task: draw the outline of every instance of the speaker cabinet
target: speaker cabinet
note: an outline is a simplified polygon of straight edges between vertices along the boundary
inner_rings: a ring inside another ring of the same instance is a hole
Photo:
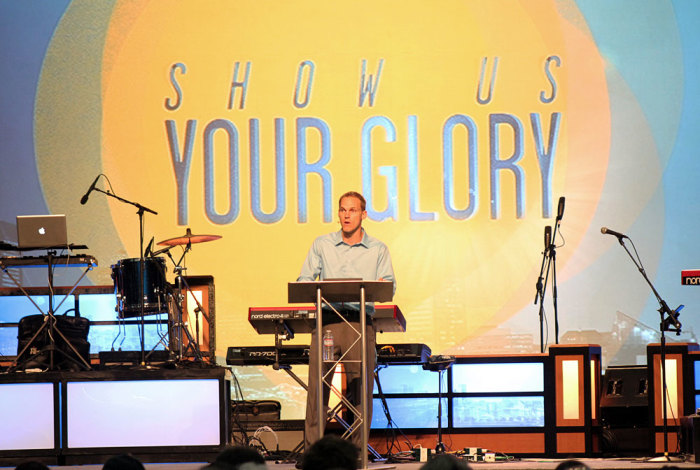
[[[649,394],[648,371],[647,366],[612,366],[607,368],[603,381],[603,388],[601,395],[602,447],[603,453],[618,455],[648,455],[649,449],[649,439],[651,430],[649,423]]]

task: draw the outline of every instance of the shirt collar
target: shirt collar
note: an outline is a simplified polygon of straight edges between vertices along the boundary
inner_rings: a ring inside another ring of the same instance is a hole
[[[342,235],[342,231],[338,230],[332,234],[334,243],[336,246],[342,244],[348,244],[343,241]],[[363,236],[360,242],[355,245],[361,245],[368,249],[369,245],[369,237],[363,227],[362,230]]]

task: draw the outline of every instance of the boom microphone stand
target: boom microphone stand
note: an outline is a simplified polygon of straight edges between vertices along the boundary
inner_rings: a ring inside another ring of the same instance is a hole
[[[121,202],[135,206],[138,210],[137,212],[139,219],[139,237],[140,259],[140,309],[141,349],[141,366],[145,366],[146,361],[145,356],[145,328],[144,321],[145,313],[144,298],[145,294],[144,277],[145,270],[144,247],[144,213],[147,212],[157,215],[156,212],[136,202],[130,201],[118,196],[110,191],[105,191],[95,187],[93,182],[93,186],[89,191],[96,191],[116,199]]]
[[[663,462],[682,461],[681,459],[669,456],[668,447],[667,403],[667,390],[665,356],[666,352],[665,332],[670,331],[680,335],[682,326],[678,319],[679,312],[685,305],[679,305],[675,310],[671,310],[665,301],[661,297],[648,277],[639,258],[633,243],[632,243],[637,259],[632,254],[625,244],[624,239],[629,237],[607,229],[603,227],[600,232],[617,236],[619,243],[625,250],[651,289],[660,306],[658,310],[660,314],[660,332],[661,338],[660,342],[662,386],[662,410],[663,428],[664,454],[660,457],[647,460],[650,462],[663,461]]]

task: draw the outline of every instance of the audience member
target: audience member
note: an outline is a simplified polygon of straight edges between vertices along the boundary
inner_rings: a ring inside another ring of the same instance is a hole
[[[145,470],[144,466],[138,459],[131,455],[125,454],[120,454],[122,455],[117,455],[110,458],[104,463],[102,470]]]
[[[359,449],[351,442],[343,439],[335,435],[327,435],[313,444],[303,455],[302,466],[302,470],[326,470],[330,469],[343,470],[358,470]]]
[[[248,446],[234,446],[226,449],[217,456],[214,462],[206,466],[201,469],[214,470],[262,470],[266,469],[265,458],[255,449]]]
[[[426,462],[421,468],[421,470],[470,470],[470,466],[464,461],[451,454],[444,454],[444,453],[436,456]]]
[[[573,459],[569,459],[561,462],[557,465],[556,470],[588,470],[591,468],[584,463],[578,460]]]
[[[49,467],[42,463],[37,461],[25,461],[16,466],[15,470],[49,470]]]

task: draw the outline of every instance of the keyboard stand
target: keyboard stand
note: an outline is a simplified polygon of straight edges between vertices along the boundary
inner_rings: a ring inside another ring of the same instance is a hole
[[[39,262],[22,266],[18,265],[13,267],[33,267],[40,266],[44,264],[48,267],[48,286],[49,290],[48,301],[48,308],[47,313],[43,311],[21,284],[8,270],[10,266],[2,259],[0,259],[0,268],[12,281],[44,317],[44,322],[21,351],[18,352],[17,357],[11,366],[11,370],[16,370],[20,358],[34,342],[42,331],[48,328],[49,346],[49,370],[54,370],[55,366],[54,361],[55,341],[53,333],[57,333],[80,361],[86,370],[91,370],[90,364],[85,360],[62,332],[56,326],[55,312],[75,290],[82,280],[93,267],[92,261],[87,262],[85,270],[54,310],[53,302],[54,297],[53,268],[62,266],[54,263],[56,251],[48,250],[46,257],[39,257],[45,262]]]

